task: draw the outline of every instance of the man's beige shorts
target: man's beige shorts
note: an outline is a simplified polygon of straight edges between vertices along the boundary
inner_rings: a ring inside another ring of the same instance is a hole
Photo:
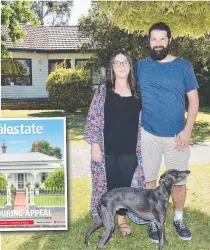
[[[175,141],[175,137],[160,137],[149,133],[142,128],[141,133],[141,142],[142,160],[143,168],[146,182],[154,181],[158,179],[158,174],[162,159],[162,155],[164,156],[165,164],[168,169],[176,169],[182,171],[188,169],[188,164],[190,156],[190,146],[183,151],[179,151],[175,148],[176,144]],[[176,184],[177,185],[183,185],[186,183],[186,179]]]

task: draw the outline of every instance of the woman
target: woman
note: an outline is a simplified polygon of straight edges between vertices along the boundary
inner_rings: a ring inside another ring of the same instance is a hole
[[[145,188],[145,184],[141,161],[140,142],[140,113],[141,105],[139,96],[137,92],[136,83],[133,70],[132,60],[128,53],[122,51],[116,51],[113,55],[110,62],[108,78],[106,82],[100,85],[93,98],[88,114],[85,129],[85,139],[91,146],[91,163],[92,185],[91,214],[94,221],[98,220],[97,204],[101,196],[107,191],[113,188],[120,187],[131,187]],[[131,234],[132,230],[127,224],[125,218],[127,210],[121,208],[118,212],[118,224],[122,235]]]

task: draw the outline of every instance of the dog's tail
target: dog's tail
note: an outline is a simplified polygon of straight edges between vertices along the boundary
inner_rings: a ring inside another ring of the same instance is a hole
[[[96,223],[95,221],[92,227],[91,227],[85,235],[85,239],[84,243],[87,247],[89,244],[88,240],[90,236],[90,235],[96,231],[98,229],[103,226],[102,220],[98,220]]]

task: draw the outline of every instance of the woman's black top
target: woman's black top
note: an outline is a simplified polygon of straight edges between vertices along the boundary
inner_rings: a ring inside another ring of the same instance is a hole
[[[141,104],[140,100],[132,96],[123,97],[118,94],[114,93],[112,94],[107,94],[104,107],[104,138],[105,154],[114,155],[122,155],[135,154],[136,152],[137,137],[138,131],[139,115],[141,108]]]

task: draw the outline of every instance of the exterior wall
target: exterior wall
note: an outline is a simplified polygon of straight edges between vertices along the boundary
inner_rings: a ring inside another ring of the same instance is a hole
[[[9,184],[11,185],[12,183],[16,188],[16,174],[9,174],[8,178],[7,176],[8,180],[7,178]]]
[[[48,97],[48,93],[45,89],[45,84],[48,74],[47,54],[29,53],[15,52],[13,53],[12,54],[13,58],[18,58],[31,59],[32,71],[32,86],[1,86],[1,97],[2,99],[6,98],[10,99],[27,98],[44,98]],[[42,60],[42,64],[39,63],[39,60]]]
[[[75,59],[88,59],[93,55],[90,53],[46,53],[16,52],[12,53],[13,58],[31,59],[32,71],[32,86],[1,86],[1,99],[15,99],[44,98],[48,98],[48,93],[45,89],[45,85],[48,74],[48,60],[53,59],[71,59],[71,64],[73,69],[75,66]],[[100,77],[98,73],[93,73],[93,83],[96,84],[98,83]]]

